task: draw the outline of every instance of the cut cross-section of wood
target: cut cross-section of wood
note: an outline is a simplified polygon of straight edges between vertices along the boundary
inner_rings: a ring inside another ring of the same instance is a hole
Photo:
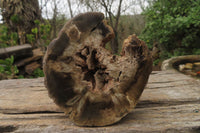
[[[67,22],[60,32],[57,38],[52,41],[48,47],[47,51],[44,58],[44,62],[45,84],[50,96],[56,104],[60,106],[75,124],[81,126],[103,126],[115,123],[132,111],[137,103],[147,82],[152,69],[152,60],[148,49],[144,42],[140,40],[135,35],[131,35],[123,42],[121,55],[114,55],[103,46],[114,37],[114,33],[111,27],[104,21],[104,17],[102,13],[94,12],[88,12],[77,16]]]

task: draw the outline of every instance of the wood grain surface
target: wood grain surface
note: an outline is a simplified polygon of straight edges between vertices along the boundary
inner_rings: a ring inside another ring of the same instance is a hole
[[[104,127],[95,127],[91,128],[87,127],[79,127],[73,124],[52,101],[49,97],[46,89],[43,83],[43,78],[33,79],[27,79],[5,80],[0,81],[0,133],[7,132],[13,132],[17,133],[26,132],[33,133],[37,132],[52,133],[58,132],[60,133],[65,132],[69,133],[74,132],[92,133],[96,132],[103,133],[123,133],[147,132],[145,133],[154,132],[175,132],[173,133],[181,132],[185,133],[186,132],[196,133],[200,132],[200,80],[195,79],[174,71],[153,71],[146,87],[139,102],[134,110],[119,122],[113,125]]]

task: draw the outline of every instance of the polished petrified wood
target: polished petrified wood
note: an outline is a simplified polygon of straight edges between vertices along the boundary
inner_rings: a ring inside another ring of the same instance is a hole
[[[152,69],[152,60],[148,49],[144,42],[140,40],[134,35],[130,35],[124,42],[122,49],[121,56],[115,55],[106,49],[104,45],[114,37],[114,33],[111,27],[103,20],[105,16],[101,13],[93,12],[88,12],[77,16],[67,22],[60,32],[57,38],[52,41],[48,47],[44,60],[45,85],[48,90],[50,97],[54,100],[56,104],[60,106],[75,124],[81,126],[103,126],[112,124],[118,121],[133,110],[147,82]]]

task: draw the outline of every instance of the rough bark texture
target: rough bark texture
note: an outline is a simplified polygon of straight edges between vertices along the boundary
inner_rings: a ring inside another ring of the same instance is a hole
[[[113,38],[114,34],[112,28],[106,24],[106,23],[103,19],[104,17],[102,13],[90,12],[89,13],[81,14],[69,21],[63,28],[56,39],[51,42],[44,58],[44,62],[45,84],[49,92],[50,97],[54,99],[55,103],[64,109],[65,113],[69,115],[70,119],[77,125],[82,126],[103,126],[112,124],[118,121],[133,110],[146,84],[152,69],[152,60],[147,47],[144,42],[139,40],[135,35],[131,35],[124,41],[121,56],[114,55],[109,51],[104,48],[105,44]]]

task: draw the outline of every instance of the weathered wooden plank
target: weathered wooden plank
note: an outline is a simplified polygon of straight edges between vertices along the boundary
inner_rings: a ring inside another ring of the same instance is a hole
[[[30,131],[35,132],[63,132],[65,131],[70,133],[71,132],[115,132],[119,133],[126,132],[124,133],[137,131],[144,132],[152,132],[156,131],[156,132],[172,130],[173,131],[183,131],[188,130],[193,131],[198,130],[200,123],[199,119],[200,119],[199,113],[195,112],[200,106],[199,104],[192,104],[188,105],[168,106],[164,107],[142,108],[136,108],[133,112],[126,116],[123,120],[116,124],[111,126],[103,127],[88,128],[75,126],[74,124],[70,122],[68,118],[64,116],[60,113],[52,113],[30,114],[6,115],[1,116],[1,122],[2,126],[8,126],[7,123],[17,128],[16,132],[26,132]]]
[[[73,132],[83,132],[88,133],[92,132],[119,133],[124,132],[126,133],[139,132],[192,132],[196,133],[200,132],[200,81],[198,80],[173,71],[165,71],[155,72],[155,71],[151,74],[149,82],[138,104],[133,112],[128,115],[118,123],[111,126],[90,128],[84,127],[79,127],[73,124],[60,110],[52,101],[48,96],[47,92],[43,84],[43,78],[35,79],[6,80],[0,81],[0,132],[7,131],[12,131],[17,133],[24,132]]]
[[[0,48],[0,59],[3,59],[11,56],[12,55],[16,58],[23,58],[28,56],[32,56],[33,55],[32,50],[32,46],[29,44],[23,44],[25,45],[21,45],[10,47],[4,48]]]
[[[12,80],[8,80],[0,81],[1,86],[0,89],[2,93],[0,93],[0,113],[14,114],[21,113],[41,112],[53,112],[55,111],[60,112],[58,108],[48,96],[48,94],[45,87],[44,86],[43,82],[43,78],[39,78],[37,79],[32,79]]]
[[[36,49],[35,49],[31,52],[33,52],[33,56],[31,57],[26,58],[16,62],[15,63],[16,66],[19,67],[26,65],[31,62],[39,60],[43,58],[44,54],[40,48]]]

